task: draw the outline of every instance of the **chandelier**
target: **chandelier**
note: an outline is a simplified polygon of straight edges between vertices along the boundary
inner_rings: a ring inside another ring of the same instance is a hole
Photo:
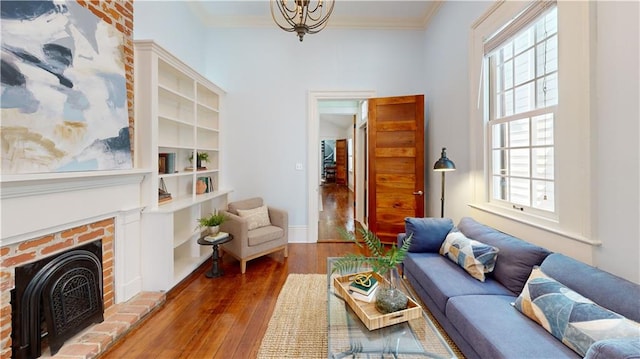
[[[301,43],[303,40],[303,36],[308,33],[313,34],[320,32],[325,27],[334,7],[335,0],[271,0],[271,14],[273,19],[280,28],[288,32],[296,32]],[[276,17],[274,9],[274,3],[276,4],[279,11],[282,16],[279,21]]]

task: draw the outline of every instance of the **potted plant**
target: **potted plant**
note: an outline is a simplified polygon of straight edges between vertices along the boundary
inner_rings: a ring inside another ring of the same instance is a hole
[[[208,216],[204,217],[198,219],[198,228],[202,228],[204,227],[208,228],[209,235],[217,235],[219,232],[219,225],[223,223],[226,219],[226,216],[220,212],[219,214],[217,210]]]
[[[201,168],[202,166],[202,162],[208,162],[209,158],[209,154],[206,152],[197,152],[196,161],[196,166],[197,168]],[[193,151],[190,155],[189,160],[191,164],[193,161]]]
[[[411,244],[412,235],[407,236],[404,241],[402,246],[399,247],[395,244],[385,246],[376,234],[366,229],[361,229],[363,241],[370,253],[370,255],[350,253],[343,257],[337,259],[334,263],[332,273],[338,272],[345,273],[353,272],[364,266],[369,266],[372,271],[387,279],[387,283],[379,288],[376,294],[376,308],[381,312],[386,314],[406,308],[408,300],[406,296],[396,287],[395,274],[397,267],[405,258]],[[353,232],[349,232],[343,229],[337,229],[345,239],[352,241],[361,248],[363,248],[363,244],[357,241]]]

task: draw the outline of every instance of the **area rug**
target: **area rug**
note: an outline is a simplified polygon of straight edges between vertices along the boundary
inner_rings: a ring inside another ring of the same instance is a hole
[[[262,341],[257,357],[259,359],[292,358],[327,358],[327,287],[326,274],[290,274],[287,279],[278,297],[275,308]],[[440,332],[459,358],[464,358],[442,329],[438,328]]]
[[[325,274],[290,274],[287,279],[278,297],[275,308],[262,341],[257,357],[261,359],[282,358],[327,358],[327,283]]]

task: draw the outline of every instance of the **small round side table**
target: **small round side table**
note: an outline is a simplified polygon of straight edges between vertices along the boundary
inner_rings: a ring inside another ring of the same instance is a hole
[[[214,278],[222,276],[224,273],[222,269],[220,268],[219,263],[220,258],[219,253],[219,245],[228,242],[233,239],[233,235],[229,234],[227,236],[217,239],[213,241],[205,240],[206,236],[202,237],[197,240],[197,243],[201,245],[211,245],[213,250],[212,259],[212,269],[205,274],[207,278]]]

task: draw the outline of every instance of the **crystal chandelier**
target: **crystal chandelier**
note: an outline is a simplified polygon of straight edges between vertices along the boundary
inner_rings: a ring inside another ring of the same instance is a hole
[[[296,32],[301,43],[303,40],[303,36],[308,33],[313,34],[320,32],[325,27],[334,7],[335,0],[271,0],[271,14],[273,19],[280,28],[288,32]],[[278,20],[274,11],[274,2],[283,18]]]

